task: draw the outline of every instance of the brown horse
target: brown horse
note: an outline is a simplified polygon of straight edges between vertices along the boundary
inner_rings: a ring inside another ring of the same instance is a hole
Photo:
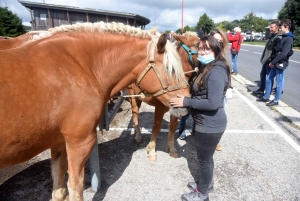
[[[156,140],[157,136],[160,132],[163,115],[168,111],[168,107],[162,104],[155,96],[141,99],[134,97],[130,99],[132,110],[133,119],[135,132],[135,138],[137,143],[141,143],[141,134],[139,122],[139,109],[142,102],[146,103],[155,107],[154,120],[154,124],[152,128],[152,134],[150,142],[147,146],[148,158],[151,160],[156,160],[156,152],[155,154]],[[183,64],[183,69],[186,73],[186,78],[189,79],[191,75],[195,64],[199,65],[199,62],[197,60],[196,44],[199,42],[199,38],[197,37],[196,33],[192,32],[188,32],[182,36],[178,36],[174,35],[175,40],[174,44],[177,48]],[[178,157],[177,151],[174,144],[174,135],[177,127],[178,121],[178,117],[171,114],[170,116],[170,120],[168,138],[167,149],[172,157]],[[126,88],[127,93],[132,95],[137,94],[141,91],[134,83]]]
[[[0,37],[0,50],[10,49],[15,48],[17,48],[31,41],[34,35],[42,34],[43,33],[47,33],[44,31],[33,31],[35,32],[30,32],[19,36],[14,38],[4,38]]]
[[[27,160],[47,149],[51,148],[51,155],[53,182],[52,200],[64,200],[67,195],[65,176],[67,168],[69,173],[68,188],[69,200],[83,200],[83,192],[84,166],[96,141],[96,128],[103,114],[106,103],[112,96],[131,83],[137,82],[146,95],[150,94],[161,93],[157,98],[164,106],[169,107],[169,98],[175,97],[177,93],[189,95],[180,58],[175,48],[162,39],[166,36],[159,37],[152,33],[118,23],[88,23],[56,27],[42,34],[35,34],[32,40],[18,48],[0,50],[0,141],[0,168],[8,167]],[[175,115],[184,115],[188,112],[184,109],[178,110],[171,107],[170,112]]]

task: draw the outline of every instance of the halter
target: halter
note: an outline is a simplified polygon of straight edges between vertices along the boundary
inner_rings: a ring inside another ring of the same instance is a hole
[[[192,58],[192,55],[198,55],[198,52],[196,50],[192,50],[183,43],[181,42],[180,44],[187,52],[189,56],[189,60],[194,66],[195,64]]]
[[[150,44],[152,50],[150,54],[150,59],[146,69],[143,72],[139,77],[135,83],[138,88],[142,91],[141,97],[145,97],[145,95],[149,95],[155,97],[166,93],[169,92],[184,88],[186,88],[189,86],[186,80],[185,80],[174,86],[170,86],[166,85],[158,69],[154,60],[154,53],[155,49],[153,41],[152,40],[151,46]],[[162,89],[157,92],[153,94],[150,94],[141,88],[140,83],[141,81],[149,71],[151,68],[153,69],[162,86]]]

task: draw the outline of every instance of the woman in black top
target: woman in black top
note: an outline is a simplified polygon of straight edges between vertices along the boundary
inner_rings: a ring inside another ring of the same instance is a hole
[[[198,185],[193,192],[181,195],[182,200],[190,201],[191,200],[209,200],[208,193],[212,181],[214,165],[213,156],[215,149],[221,138],[226,128],[227,122],[227,117],[223,108],[224,97],[229,86],[231,86],[230,68],[227,63],[219,43],[213,36],[204,36],[200,41],[198,47],[198,60],[205,66],[203,72],[196,80],[192,89],[192,94],[191,99],[178,94],[177,97],[170,100],[170,104],[176,107],[190,107],[195,124],[195,141],[197,153],[197,157],[199,162],[199,178]]]

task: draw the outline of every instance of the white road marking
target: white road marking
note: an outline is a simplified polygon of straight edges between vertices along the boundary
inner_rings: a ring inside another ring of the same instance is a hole
[[[235,93],[239,95],[252,109],[268,123],[271,127],[275,129],[274,133],[275,132],[278,133],[284,139],[294,148],[300,153],[300,146],[295,142],[294,142],[292,138],[287,135],[282,129],[280,129],[278,125],[277,125],[269,118],[263,113],[252,103],[242,94],[235,88],[233,89],[235,92]]]
[[[260,52],[253,52],[257,54],[263,54]]]
[[[297,63],[300,63],[300,62],[292,60],[289,60],[289,61]]]
[[[264,133],[268,134],[277,133],[276,131],[256,130],[226,130],[225,133],[236,133],[251,134]],[[134,128],[109,128],[110,131],[131,131],[129,132],[134,133]],[[152,133],[152,129],[148,128],[141,128],[141,132],[144,134],[150,134]],[[169,131],[169,129],[161,129],[160,133],[168,133]],[[193,130],[189,129],[185,129],[190,132]],[[178,132],[178,129],[175,131]],[[97,130],[99,130],[98,127]]]
[[[242,94],[235,88],[233,88],[236,94],[240,96],[255,112],[271,126],[274,130],[275,131],[255,130],[226,130],[225,133],[239,133],[250,134],[263,133],[268,134],[277,133],[299,153],[300,153],[300,146],[290,137],[276,124],[261,111]],[[116,131],[130,131],[133,135],[134,131],[134,128],[109,128],[109,130]],[[151,134],[152,130],[153,129],[147,128],[141,128],[141,132],[144,134]],[[161,132],[168,133],[169,129],[161,129],[160,133]],[[99,130],[99,127],[97,127],[97,130]],[[178,132],[178,128],[176,131]],[[191,130],[188,131],[191,132]]]
[[[248,51],[250,50],[240,49],[244,51]]]

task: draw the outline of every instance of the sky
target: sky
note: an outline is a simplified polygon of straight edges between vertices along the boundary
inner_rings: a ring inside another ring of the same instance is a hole
[[[205,13],[216,23],[223,21],[223,20],[232,21],[236,19],[240,20],[248,13],[253,12],[257,17],[261,17],[265,19],[276,19],[279,12],[284,5],[286,0],[208,0],[204,1],[198,0],[25,0],[28,1],[50,4],[62,5],[105,10],[129,13],[136,14],[148,18],[151,22],[146,26],[146,30],[156,26],[159,31],[171,30],[175,31],[182,28],[182,9],[183,11],[183,26],[189,25],[191,27],[195,26],[199,20],[200,17]],[[19,16],[22,20],[24,25],[30,26],[30,20],[31,22],[29,11],[16,0],[0,0],[0,6],[3,7],[7,6],[11,11]]]

